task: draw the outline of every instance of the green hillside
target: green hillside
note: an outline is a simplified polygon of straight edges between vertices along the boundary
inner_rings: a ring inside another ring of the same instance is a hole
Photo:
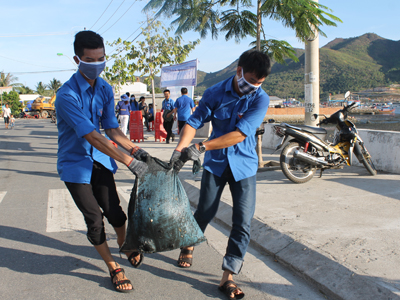
[[[326,97],[329,93],[333,94],[338,94],[348,90],[356,92],[364,89],[387,85],[390,83],[400,83],[400,41],[396,41],[388,40],[371,33],[367,33],[359,37],[344,39],[337,38],[320,49],[320,86],[321,98]],[[288,59],[286,65],[273,64],[271,74],[263,85],[268,94],[278,96],[284,98],[289,97],[300,98],[304,98],[304,49],[296,49],[299,60],[298,64]],[[236,61],[220,71],[212,73],[198,72],[198,85],[195,90],[195,94],[202,94],[205,89],[235,74],[235,70],[238,62]]]

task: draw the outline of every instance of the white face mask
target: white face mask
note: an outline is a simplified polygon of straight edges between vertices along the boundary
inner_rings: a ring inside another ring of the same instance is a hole
[[[242,67],[241,74],[241,78],[237,78],[238,86],[239,90],[243,95],[247,95],[252,93],[256,91],[262,85],[256,86],[255,86],[245,80],[243,70],[243,68]]]
[[[105,68],[106,64],[106,61],[94,62],[86,62],[82,61],[77,55],[79,62],[78,68],[88,79],[93,80],[97,78]]]

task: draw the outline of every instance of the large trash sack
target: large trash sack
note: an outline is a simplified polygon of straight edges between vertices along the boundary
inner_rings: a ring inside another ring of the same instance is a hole
[[[119,251],[126,252],[138,251],[144,253],[150,253],[166,251],[188,246],[195,245],[205,241],[204,235],[193,216],[187,195],[175,171],[170,168],[168,164],[154,157],[150,157],[147,163],[149,168],[144,176],[136,180],[132,190],[128,210],[128,224],[125,242]]]

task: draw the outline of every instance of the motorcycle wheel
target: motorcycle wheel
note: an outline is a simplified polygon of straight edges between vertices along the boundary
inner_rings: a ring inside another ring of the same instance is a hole
[[[313,177],[316,171],[315,167],[307,163],[294,158],[293,154],[295,150],[301,149],[305,149],[299,143],[295,142],[291,142],[284,147],[281,154],[280,159],[280,164],[282,171],[287,178],[291,181],[295,183],[304,183],[310,181]]]
[[[377,175],[377,171],[372,161],[371,157],[369,153],[363,144],[359,142],[357,142],[354,147],[354,152],[356,156],[360,163],[362,163],[367,170],[372,176]]]

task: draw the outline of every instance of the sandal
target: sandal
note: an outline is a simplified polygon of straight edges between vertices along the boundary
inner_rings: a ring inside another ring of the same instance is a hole
[[[227,280],[223,285],[218,287],[218,289],[226,295],[228,296],[228,299],[240,299],[244,298],[245,294],[243,292],[237,285],[234,281],[230,280]],[[241,292],[241,294],[237,294],[234,292]],[[234,296],[232,297],[231,295],[233,294]]]
[[[177,262],[179,267],[184,268],[188,268],[192,266],[193,262],[193,254],[194,248],[191,250],[185,248],[181,248],[181,250],[180,255]],[[184,262],[190,265],[188,266],[183,266],[182,263]],[[187,257],[187,256],[188,255],[192,255],[192,257]],[[182,255],[187,255],[185,256]]]
[[[133,267],[138,268],[142,264],[144,257],[143,253],[136,252],[132,252],[130,256],[128,257],[128,261],[130,262]],[[140,257],[139,261],[136,261],[135,258],[136,256],[140,255]]]
[[[128,293],[133,292],[134,289],[132,285],[130,280],[126,279],[125,280],[121,280],[113,281],[116,275],[122,272],[124,273],[124,269],[122,268],[118,268],[110,272],[111,280],[112,283],[116,291],[124,293]],[[126,289],[120,288],[120,287],[125,284],[131,284],[132,288],[133,289]]]

